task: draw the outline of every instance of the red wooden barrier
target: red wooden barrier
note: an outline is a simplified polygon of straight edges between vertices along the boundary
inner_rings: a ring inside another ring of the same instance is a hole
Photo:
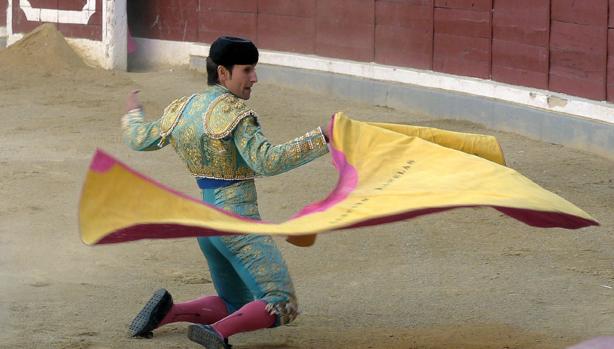
[[[6,27],[7,25],[7,19],[6,12],[8,5],[8,1],[6,0],[0,0],[0,27]]]
[[[433,49],[433,0],[416,0],[404,1],[376,0],[375,21],[375,61],[383,64],[428,69],[432,69]]]
[[[435,0],[435,7],[443,8],[462,9],[480,11],[490,11],[492,8],[492,0]]]
[[[434,14],[434,39],[433,70],[454,74],[478,77],[488,79],[491,75],[491,25],[492,21],[491,14],[492,0],[436,0]]]
[[[248,38],[258,43],[257,32],[257,18],[258,2],[253,0],[199,0],[198,41],[207,42],[211,42],[221,35],[225,35],[238,36]]]
[[[493,23],[492,70],[492,76],[493,80],[514,84],[546,89],[548,85],[549,57],[550,0],[497,0],[494,4]]]
[[[317,1],[316,12],[316,29],[315,54],[327,57],[342,58],[359,61],[373,61],[374,57],[374,0],[337,0],[333,1]]]
[[[614,103],[614,28],[608,30],[608,55],[607,76],[607,100]]]
[[[258,21],[257,25],[258,41],[261,46],[273,50],[304,53],[311,54],[315,52],[316,27],[315,22],[316,0],[259,0],[258,5]]]
[[[585,0],[581,1],[565,0],[553,0],[551,13],[552,19],[550,41],[550,60],[549,89],[574,95],[603,101],[606,97],[607,41],[607,24],[608,0]]]

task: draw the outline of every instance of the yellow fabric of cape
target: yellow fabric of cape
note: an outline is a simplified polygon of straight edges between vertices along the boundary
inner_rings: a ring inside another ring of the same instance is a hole
[[[575,229],[598,224],[589,214],[559,196],[544,189],[512,169],[505,167],[503,155],[495,137],[459,133],[412,126],[362,122],[351,119],[341,113],[336,113],[331,122],[332,133],[330,147],[333,162],[339,173],[339,180],[335,189],[324,200],[308,205],[289,220],[277,224],[251,220],[228,213],[165,187],[135,171],[101,151],[95,155],[84,183],[79,209],[80,230],[83,243],[90,244],[116,243],[147,238],[173,238],[237,233],[287,235],[293,243],[306,246],[314,243],[314,234],[348,228],[391,222],[460,207],[490,206],[514,218],[533,226]]]

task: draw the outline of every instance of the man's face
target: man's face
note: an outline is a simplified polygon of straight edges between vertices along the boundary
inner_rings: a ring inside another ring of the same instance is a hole
[[[220,75],[220,83],[224,86],[232,93],[238,97],[245,100],[250,98],[252,86],[257,82],[256,65],[234,65],[232,69],[232,74],[224,74]],[[225,69],[224,67],[225,72],[229,72]]]

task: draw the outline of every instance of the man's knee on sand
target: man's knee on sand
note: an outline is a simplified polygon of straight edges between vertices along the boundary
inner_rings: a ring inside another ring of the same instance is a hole
[[[297,317],[299,313],[298,308],[298,304],[295,297],[291,298],[286,301],[279,301],[275,302],[267,303],[266,310],[271,314],[276,314],[276,321],[273,327],[276,327],[289,324]]]

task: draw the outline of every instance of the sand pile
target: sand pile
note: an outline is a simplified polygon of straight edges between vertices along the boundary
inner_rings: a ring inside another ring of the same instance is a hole
[[[38,27],[7,48],[0,51],[0,78],[6,85],[23,86],[43,84],[51,84],[53,79],[67,80],[73,83],[83,82],[87,83],[95,82],[106,86],[113,85],[125,85],[131,81],[119,74],[88,66],[84,61],[71,47],[60,32],[56,29],[55,25],[47,23]]]

